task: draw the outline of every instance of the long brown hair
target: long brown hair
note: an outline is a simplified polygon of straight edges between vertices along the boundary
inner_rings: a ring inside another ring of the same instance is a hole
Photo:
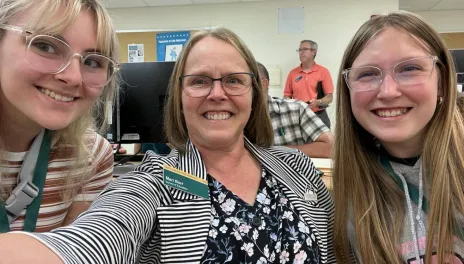
[[[183,74],[187,58],[194,45],[204,38],[209,36],[226,42],[234,46],[245,60],[248,66],[255,77],[253,78],[252,89],[253,96],[252,101],[253,105],[249,119],[244,130],[244,134],[251,142],[260,146],[267,147],[273,145],[273,131],[268,111],[267,100],[267,94],[264,93],[258,67],[255,59],[251,52],[245,44],[235,33],[228,29],[224,28],[214,28],[216,29],[203,30],[194,35],[187,43],[184,49],[182,50],[176,63],[170,81],[168,91],[168,97],[165,110],[164,119],[165,134],[170,144],[181,152],[185,152],[185,144],[188,139],[188,132],[184,117],[182,113],[182,90],[180,78]]]
[[[439,59],[437,66],[439,78],[438,87],[444,101],[437,105],[436,111],[427,126],[422,151],[423,168],[425,172],[424,181],[430,185],[428,222],[427,233],[431,235],[427,237],[426,264],[431,262],[432,248],[436,244],[436,250],[440,264],[444,263],[448,253],[453,252],[453,232],[456,224],[455,219],[457,213],[464,213],[464,121],[456,105],[457,94],[454,64],[447,47],[435,30],[415,14],[401,11],[374,17],[362,25],[348,45],[343,58],[338,79],[334,153],[334,169],[333,174],[335,209],[334,242],[338,263],[351,263],[347,225],[349,218],[353,219],[354,230],[362,263],[403,263],[398,252],[398,246],[402,232],[405,214],[405,195],[378,161],[378,150],[373,136],[358,123],[352,114],[349,90],[341,73],[345,69],[349,68],[368,42],[380,31],[386,28],[393,28],[407,33],[422,43],[431,55],[436,55]]]

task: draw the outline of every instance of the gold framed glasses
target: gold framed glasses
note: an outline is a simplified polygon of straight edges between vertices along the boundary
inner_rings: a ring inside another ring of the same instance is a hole
[[[417,57],[398,62],[390,69],[384,69],[374,66],[370,66],[356,67],[345,69],[342,73],[345,79],[345,81],[349,89],[353,91],[366,91],[378,89],[383,81],[387,73],[390,71],[394,80],[401,85],[407,86],[420,84],[426,82],[430,77],[438,60],[438,56],[425,56],[423,57]]]
[[[245,72],[241,72],[237,73],[232,73],[227,75],[220,78],[212,78],[208,76],[200,75],[185,75],[178,78],[181,82],[182,88],[185,94],[191,97],[204,97],[210,94],[210,93],[215,81],[220,81],[223,89],[225,93],[231,96],[237,96],[245,94],[251,90],[254,74]]]
[[[48,74],[56,74],[65,70],[71,63],[75,56],[79,58],[82,77],[82,81],[87,85],[93,87],[103,87],[109,83],[120,67],[119,63],[108,57],[97,52],[87,52],[83,55],[77,53],[73,53],[72,48],[63,40],[53,36],[47,35],[37,35],[32,32],[16,26],[8,25],[0,25],[1,29],[20,33],[26,37],[26,57],[31,66],[37,71]]]

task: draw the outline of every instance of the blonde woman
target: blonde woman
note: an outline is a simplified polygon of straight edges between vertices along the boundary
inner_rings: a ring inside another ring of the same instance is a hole
[[[181,52],[171,78],[165,116],[166,135],[174,149],[166,157],[149,152],[137,170],[121,177],[106,188],[87,211],[69,226],[41,234],[19,233],[0,235],[0,259],[9,263],[26,263],[37,260],[50,264],[59,263],[284,263],[331,263],[335,261],[331,244],[333,205],[330,195],[309,158],[298,150],[280,147],[272,147],[273,133],[257,64],[251,52],[235,33],[223,28],[217,28],[194,35]],[[24,249],[31,253],[23,254]]]
[[[112,100],[115,89],[114,74],[117,70],[116,40],[110,18],[101,4],[96,0],[0,0],[0,156],[1,160],[0,181],[1,204],[0,209],[0,232],[19,230],[43,232],[68,224],[78,215],[87,209],[90,203],[112,178],[112,153],[110,144],[92,129],[94,115],[103,115],[103,103]]]
[[[334,191],[336,208],[334,245],[339,263],[351,263],[351,256],[363,263],[463,263],[464,251],[464,141],[463,119],[457,107],[457,92],[454,65],[447,48],[437,32],[417,15],[405,12],[397,12],[387,15],[377,16],[363,24],[349,44],[344,56],[338,81],[336,134],[334,163]],[[354,250],[353,256],[349,248]]]

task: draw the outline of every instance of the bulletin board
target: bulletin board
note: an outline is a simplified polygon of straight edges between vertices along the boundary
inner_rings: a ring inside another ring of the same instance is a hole
[[[458,33],[441,33],[440,35],[447,45],[449,49],[464,49],[464,33],[462,32]]]
[[[149,32],[118,32],[117,35],[121,51],[121,57],[120,62],[124,63],[128,62],[128,44],[144,44],[144,62],[150,62],[157,61],[157,41],[156,37],[158,33],[165,33],[165,31],[151,31]],[[190,33],[191,36],[199,30],[191,30]]]

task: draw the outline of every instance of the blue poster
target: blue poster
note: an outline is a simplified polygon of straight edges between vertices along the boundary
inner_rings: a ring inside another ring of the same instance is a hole
[[[157,33],[157,61],[176,61],[178,56],[183,48],[183,47],[190,37],[190,31],[184,31],[180,32]]]

